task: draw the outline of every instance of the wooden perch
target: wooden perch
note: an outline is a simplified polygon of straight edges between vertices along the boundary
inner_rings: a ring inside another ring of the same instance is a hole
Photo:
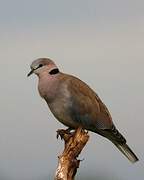
[[[58,166],[56,170],[55,179],[56,180],[74,180],[75,174],[76,176],[77,169],[79,166],[80,162],[77,158],[86,144],[89,138],[88,132],[87,132],[83,129],[81,127],[76,130],[74,131],[76,132],[71,132],[67,130],[63,130],[63,129],[57,131],[59,137],[60,135],[61,139],[64,139],[65,145],[63,153],[57,158],[59,158],[58,162]]]

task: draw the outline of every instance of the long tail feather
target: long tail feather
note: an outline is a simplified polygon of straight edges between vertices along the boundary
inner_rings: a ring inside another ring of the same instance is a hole
[[[105,130],[104,130],[102,135],[109,139],[126,157],[133,163],[136,163],[134,162],[138,161],[138,159],[136,155],[134,153],[126,143],[126,140],[122,134],[118,131],[114,125],[113,126],[111,129]]]
[[[113,142],[120,151],[133,163],[137,162],[138,160],[137,156],[136,156],[127,144],[121,144]]]
[[[138,161],[139,160],[132,150],[130,148],[126,143],[126,140],[122,134],[118,131],[114,125],[113,125],[111,129],[107,129],[99,131],[97,130],[93,131],[105,137],[111,141],[123,154],[124,156],[128,158],[130,162],[134,163]]]

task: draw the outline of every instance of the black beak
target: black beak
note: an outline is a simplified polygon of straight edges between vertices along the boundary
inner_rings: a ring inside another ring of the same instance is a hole
[[[27,75],[28,78],[31,74],[33,74],[34,70],[33,68]]]

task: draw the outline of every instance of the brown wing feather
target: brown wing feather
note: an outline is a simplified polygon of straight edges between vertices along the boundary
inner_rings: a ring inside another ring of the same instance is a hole
[[[89,115],[91,121],[93,121],[89,123],[95,124],[95,127],[99,129],[110,129],[112,126],[112,119],[110,114],[107,108],[104,104],[100,99],[96,93],[85,83],[76,77],[70,76],[69,79],[69,90],[73,98],[73,101],[75,101],[75,104],[73,105],[78,106],[75,108],[78,108],[78,111],[81,116],[87,114]]]

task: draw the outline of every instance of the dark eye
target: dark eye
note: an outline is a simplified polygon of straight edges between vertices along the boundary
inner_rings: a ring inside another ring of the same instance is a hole
[[[43,64],[39,64],[39,68],[43,66]]]

